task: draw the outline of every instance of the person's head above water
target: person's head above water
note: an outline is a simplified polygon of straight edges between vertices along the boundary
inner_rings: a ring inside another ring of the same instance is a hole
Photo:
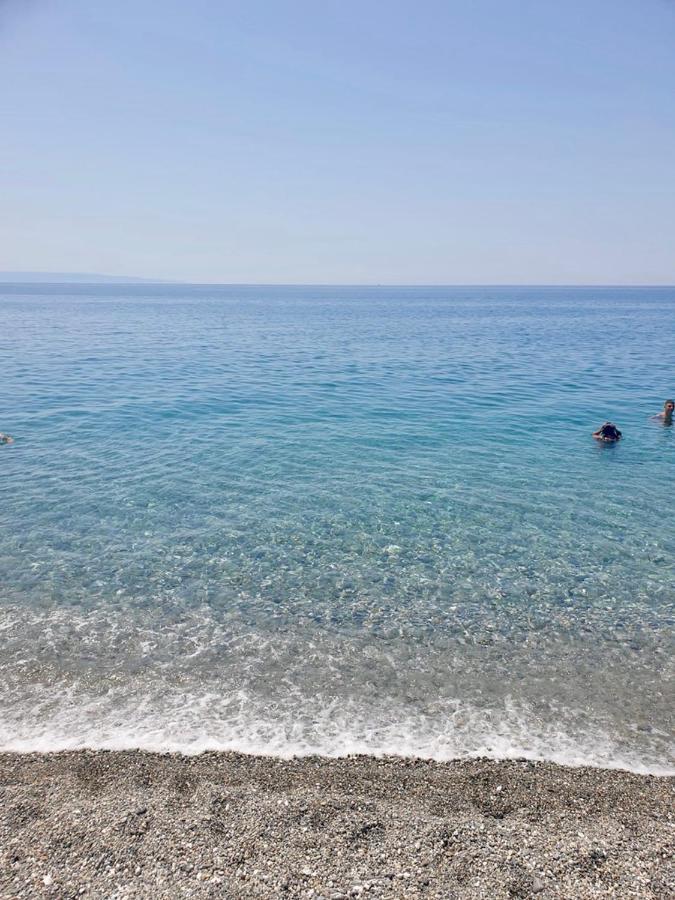
[[[653,418],[661,421],[665,424],[670,426],[673,422],[673,416],[675,409],[675,402],[673,399],[669,399],[664,402],[663,411],[652,417]]]
[[[616,442],[622,438],[622,432],[611,422],[605,422],[598,430],[593,433],[593,437],[604,442]]]

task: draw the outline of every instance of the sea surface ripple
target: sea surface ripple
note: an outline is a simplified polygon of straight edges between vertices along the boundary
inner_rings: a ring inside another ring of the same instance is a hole
[[[3,527],[0,531],[0,748],[19,750],[102,747],[195,751],[220,748],[276,754],[397,753],[446,759],[465,755],[520,756],[658,772],[673,771],[673,613],[675,609],[675,432],[649,419],[675,391],[675,288],[427,288],[0,285],[0,347],[3,368],[0,430],[14,434],[15,443],[0,448]],[[598,446],[589,435],[605,418],[615,420],[626,436],[617,447]]]

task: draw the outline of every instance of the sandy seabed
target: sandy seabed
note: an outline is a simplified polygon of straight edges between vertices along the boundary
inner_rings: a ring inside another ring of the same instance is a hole
[[[0,896],[4,898],[326,898],[543,898],[675,898],[675,818],[674,813],[675,779],[590,768],[568,768],[549,763],[476,759],[450,762],[356,756],[340,759],[311,757],[286,760],[229,753],[206,753],[196,756],[125,751],[78,751],[47,754],[0,754]]]

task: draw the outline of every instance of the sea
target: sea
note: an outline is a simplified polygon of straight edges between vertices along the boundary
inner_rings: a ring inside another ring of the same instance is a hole
[[[675,392],[675,288],[94,285],[0,285],[0,429],[15,439],[0,448],[0,750],[47,751],[71,748],[141,748],[160,751],[232,750],[286,757],[297,755],[395,754],[444,760],[464,757],[527,758],[655,773],[673,772],[673,617],[675,606],[675,430],[651,418]],[[608,419],[625,435],[618,445],[599,445],[590,434]]]

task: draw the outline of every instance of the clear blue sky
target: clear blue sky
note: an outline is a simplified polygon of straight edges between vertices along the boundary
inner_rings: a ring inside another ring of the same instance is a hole
[[[675,0],[321,0],[228,2],[224,0],[0,0],[0,269],[104,272],[184,280],[228,282],[470,283],[675,283]]]

